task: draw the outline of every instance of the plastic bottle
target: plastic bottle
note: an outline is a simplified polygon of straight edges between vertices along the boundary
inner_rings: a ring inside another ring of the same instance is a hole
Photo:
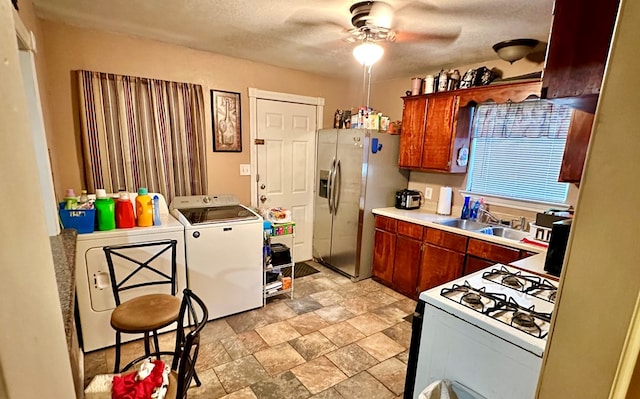
[[[153,226],[157,226],[161,225],[160,212],[159,196],[158,195],[154,195],[153,200]]]
[[[469,219],[470,213],[470,196],[465,196],[464,199],[464,203],[462,209],[461,215],[461,219]]]
[[[115,229],[116,225],[115,220],[115,205],[113,198],[107,197],[106,193],[104,189],[96,189],[96,198],[95,205],[97,216],[98,230],[102,231],[106,231]]]
[[[78,207],[81,208],[85,208],[88,206],[89,200],[87,193],[87,190],[81,190],[81,194],[78,200]]]
[[[151,197],[148,194],[148,189],[143,187],[138,189],[138,195],[135,200],[136,206],[137,222],[137,226],[142,227],[149,227],[153,225],[153,205]]]
[[[475,200],[472,207],[471,206],[470,215],[470,219],[476,221],[478,217],[478,214],[480,206],[480,202],[479,200]]]
[[[65,203],[65,209],[69,210],[72,209],[76,209],[78,205],[78,200],[76,196],[73,188],[69,188],[66,192],[64,199],[63,199]]]
[[[131,228],[135,227],[136,222],[132,202],[130,201],[128,192],[124,191],[120,191],[119,196],[115,204],[115,210],[116,228]]]

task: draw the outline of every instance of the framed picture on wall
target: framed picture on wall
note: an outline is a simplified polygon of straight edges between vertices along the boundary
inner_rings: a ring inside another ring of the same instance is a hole
[[[213,151],[222,152],[242,152],[241,121],[241,112],[240,93],[215,90],[211,90],[212,123],[213,125]]]

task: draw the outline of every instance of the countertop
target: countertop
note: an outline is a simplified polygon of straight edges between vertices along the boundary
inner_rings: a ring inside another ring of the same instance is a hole
[[[435,222],[454,218],[456,216],[446,216],[438,215],[422,209],[410,210],[404,210],[393,207],[377,208],[372,210],[373,214],[394,218],[400,220],[446,231],[457,234],[479,239],[484,241],[491,242],[536,253],[546,253],[546,248],[536,245],[524,243],[518,241],[496,236],[469,231],[458,228],[435,223]]]
[[[77,231],[74,229],[63,229],[60,235],[50,237],[50,241],[61,307],[66,336],[68,345],[71,346],[72,338],[72,334],[74,334],[74,325],[75,281],[75,264]]]

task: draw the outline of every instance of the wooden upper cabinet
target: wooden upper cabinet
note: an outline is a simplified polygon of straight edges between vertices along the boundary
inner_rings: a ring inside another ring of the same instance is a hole
[[[421,168],[448,171],[451,165],[452,157],[451,150],[454,133],[456,125],[456,120],[458,109],[458,96],[441,96],[432,98],[428,101],[425,137],[425,143],[423,148]]]
[[[400,167],[411,168],[419,168],[421,164],[422,155],[424,143],[424,136],[426,120],[427,104],[427,98],[423,96],[419,97],[408,97],[404,98],[404,104],[400,142],[399,157],[398,163]]]
[[[558,180],[560,182],[579,183],[581,179],[585,160],[593,123],[594,115],[577,109],[573,111],[572,118],[570,123]]]
[[[591,113],[595,111],[616,18],[619,0],[607,0],[592,2],[586,2],[582,0],[555,0],[553,19],[543,77],[543,97],[554,100]]]
[[[466,162],[457,162],[458,153],[463,146],[468,151],[470,136],[471,109],[458,110],[458,96],[448,92],[422,96],[404,97],[405,105],[403,113],[403,124],[400,143],[399,158],[399,167],[453,173],[466,173]],[[423,104],[427,108],[422,108]]]

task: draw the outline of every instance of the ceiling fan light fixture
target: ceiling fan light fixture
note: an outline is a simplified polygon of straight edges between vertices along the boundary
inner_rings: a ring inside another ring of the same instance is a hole
[[[512,63],[523,58],[530,53],[539,42],[537,39],[515,39],[513,40],[509,40],[497,43],[492,46],[493,49],[501,59]]]
[[[379,45],[375,43],[369,42],[364,42],[354,48],[353,53],[354,56],[359,63],[368,66],[372,65],[381,59],[381,58],[384,53],[384,49]]]

